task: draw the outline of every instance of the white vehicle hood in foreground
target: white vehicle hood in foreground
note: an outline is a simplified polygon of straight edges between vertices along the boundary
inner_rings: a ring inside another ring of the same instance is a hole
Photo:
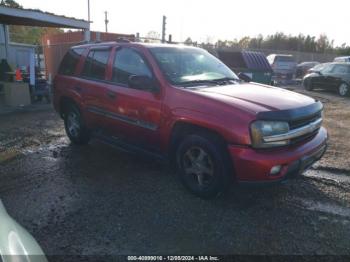
[[[21,261],[25,262],[33,261],[48,262],[42,250],[38,244],[32,236],[22,227],[17,223],[9,216],[0,199],[0,256],[4,262]]]

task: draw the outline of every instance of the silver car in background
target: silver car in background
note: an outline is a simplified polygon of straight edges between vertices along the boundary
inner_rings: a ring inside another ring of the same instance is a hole
[[[41,248],[33,237],[21,226],[10,217],[7,212],[1,200],[0,201],[0,261],[5,262],[28,262],[32,261],[39,262],[47,262],[46,256],[44,254]]]

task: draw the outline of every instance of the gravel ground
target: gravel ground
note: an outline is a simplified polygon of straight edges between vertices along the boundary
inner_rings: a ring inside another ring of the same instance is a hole
[[[350,255],[350,188],[349,163],[339,167],[335,154],[344,161],[348,161],[346,156],[350,146],[337,140],[337,136],[346,134],[335,129],[329,130],[332,135],[330,149],[320,164],[300,177],[277,186],[266,188],[252,188],[234,187],[226,197],[210,201],[204,201],[191,195],[181,186],[172,170],[166,165],[144,157],[122,153],[95,141],[84,147],[71,146],[64,133],[62,122],[52,110],[21,113],[0,116],[0,196],[11,215],[35,237],[48,255],[157,254],[305,254]],[[349,122],[341,122],[334,119],[339,114],[332,114],[341,107],[328,102],[326,108],[327,126],[334,124],[347,125],[345,129],[350,127]]]
[[[350,159],[349,155],[350,147],[350,106],[350,99],[340,97],[333,93],[319,90],[311,92],[306,91],[298,86],[291,88],[292,90],[311,96],[321,101],[325,105],[324,118],[324,125],[327,129],[329,134],[329,147],[323,159],[319,162],[318,167],[324,170],[328,170],[344,172],[350,172]]]

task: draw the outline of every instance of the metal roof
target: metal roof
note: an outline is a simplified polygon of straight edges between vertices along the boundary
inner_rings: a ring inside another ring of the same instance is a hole
[[[267,70],[272,72],[272,69],[266,58],[264,54],[260,52],[247,51],[243,51],[242,54],[244,60],[247,66],[247,68],[252,69],[263,70]]]
[[[245,68],[250,69],[267,71],[272,72],[272,69],[266,58],[264,54],[260,52],[248,51],[224,51],[218,50],[220,51],[217,51],[219,59],[223,61],[228,67],[233,68]]]
[[[90,24],[88,21],[76,19],[44,12],[39,10],[26,9],[18,8],[13,8],[2,6],[0,6],[0,24],[13,25],[35,26],[42,27],[55,27],[64,28],[85,29],[90,29]]]

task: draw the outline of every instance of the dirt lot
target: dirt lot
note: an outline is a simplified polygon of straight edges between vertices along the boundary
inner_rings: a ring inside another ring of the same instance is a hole
[[[332,93],[318,90],[317,92],[308,92],[298,87],[290,89],[298,92],[306,94],[320,100],[325,105],[324,118],[324,125],[327,129],[329,133],[329,147],[326,154],[316,167],[325,170],[330,170],[342,172],[350,172],[350,98],[342,98]]]
[[[141,156],[129,155],[94,141],[86,147],[71,146],[65,136],[62,122],[52,109],[26,113],[19,113],[0,116],[0,196],[11,215],[30,231],[49,255],[156,254],[313,254],[350,255],[350,166],[349,162],[350,138],[350,99],[342,99],[332,94],[311,92],[311,96],[317,96],[326,104],[325,122],[330,134],[330,148],[319,164],[299,178],[274,187],[264,188],[233,188],[227,197],[206,202],[194,197],[182,188],[172,170],[167,166]]]

